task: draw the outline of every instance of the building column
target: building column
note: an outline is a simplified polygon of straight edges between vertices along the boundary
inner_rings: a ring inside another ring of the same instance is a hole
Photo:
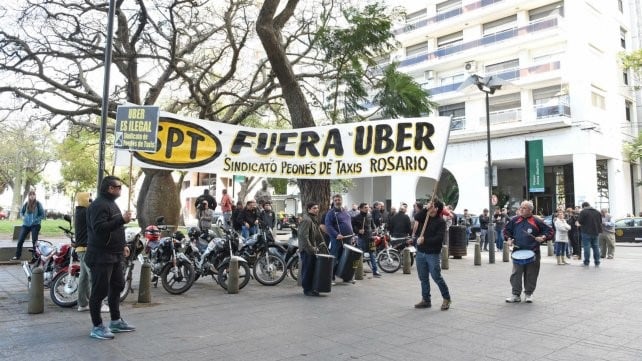
[[[630,178],[627,176],[629,172],[628,173],[629,164],[619,159],[609,159],[607,163],[609,191],[609,211],[612,216],[617,217],[622,217],[633,213],[631,198],[632,196],[630,187],[620,186],[614,186],[617,185],[623,185],[630,184]]]
[[[412,211],[412,205],[416,200],[416,189],[419,177],[415,176],[401,175],[394,175],[390,177],[390,185],[391,205],[397,208],[402,201],[409,205],[409,212]]]
[[[597,176],[596,155],[593,153],[581,153],[579,154],[573,154],[573,165],[574,187],[575,201],[577,205],[581,205],[584,201],[589,202],[593,207],[596,203],[597,199]]]

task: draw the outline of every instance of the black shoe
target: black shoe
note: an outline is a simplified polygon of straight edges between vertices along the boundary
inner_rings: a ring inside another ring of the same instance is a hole
[[[382,277],[382,274],[381,274],[377,272],[375,273],[373,273],[373,277],[378,278]]]
[[[421,309],[425,308],[429,308],[431,307],[431,303],[430,301],[426,301],[422,299],[421,302],[418,303],[413,306],[416,308]]]
[[[319,297],[321,296],[319,292],[314,290],[312,291],[304,292],[305,297],[306,296]]]

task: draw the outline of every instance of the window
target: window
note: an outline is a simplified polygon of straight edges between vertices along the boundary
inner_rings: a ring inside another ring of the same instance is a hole
[[[625,103],[625,117],[626,121],[631,122],[632,118],[633,105],[631,101],[626,100]]]
[[[436,10],[437,14],[443,13],[461,7],[462,0],[449,0],[448,1],[444,1],[436,5]]]
[[[464,74],[458,74],[456,75],[448,76],[440,78],[439,83],[441,86],[459,83],[463,82],[464,78]]]
[[[507,17],[487,23],[483,24],[483,34],[484,36],[516,28],[517,18],[516,14],[511,16]]]
[[[380,55],[374,58],[374,62],[378,65],[387,65],[389,62],[389,54],[383,54],[385,55]]]
[[[514,59],[490,65],[489,65],[485,67],[485,71],[487,75],[492,74],[496,74],[501,73],[507,70],[513,70],[519,68],[519,59]]]
[[[441,106],[438,109],[440,116],[451,116],[451,130],[457,130],[464,129],[465,125],[465,103],[461,102],[463,103],[459,103]]]
[[[438,48],[441,48],[453,46],[459,44],[463,42],[463,30],[458,32],[442,36],[437,38],[437,44]]]
[[[540,7],[540,8],[533,9],[529,11],[529,21],[533,21],[542,19],[547,17],[558,16],[563,17],[564,13],[564,9],[563,2],[561,1],[556,3],[555,3]]]
[[[415,44],[407,47],[406,50],[406,56],[410,57],[411,56],[427,52],[428,48],[428,44],[427,42],[423,42],[421,43]]]
[[[621,28],[620,31],[620,44],[623,49],[626,49],[626,37],[627,33],[626,30],[625,30]]]
[[[559,61],[562,54],[561,52],[555,52],[557,53],[552,53],[533,57],[533,63],[538,64],[556,62],[554,61]]]
[[[555,86],[552,86],[544,88],[536,89],[533,90],[533,100],[535,105],[546,105],[551,103],[552,100],[556,106],[559,100],[557,99],[561,92],[561,87],[558,85]]]
[[[593,107],[599,108],[604,110],[605,108],[605,97],[594,90],[591,93],[591,102]]]
[[[521,96],[519,92],[511,94],[503,95],[495,95],[489,99],[489,112],[497,112],[501,111],[521,108]]]
[[[629,85],[628,74],[625,70],[623,73],[623,84],[625,85]]]
[[[623,13],[623,2],[622,0],[618,0],[618,8],[621,13]]]
[[[406,15],[406,22],[409,23],[419,19],[425,17],[427,13],[425,8],[423,9]]]

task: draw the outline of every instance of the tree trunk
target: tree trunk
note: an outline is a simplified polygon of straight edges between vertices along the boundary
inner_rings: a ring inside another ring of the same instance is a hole
[[[270,63],[280,83],[283,96],[289,111],[293,128],[314,127],[315,122],[306,99],[298,83],[284,47],[281,43],[281,29],[293,13],[299,0],[289,0],[279,15],[275,16],[280,0],[265,0],[261,8],[256,25],[257,33],[263,45]],[[303,207],[309,202],[318,202],[323,210],[329,206],[330,188],[330,180],[299,179],[298,183],[301,193],[301,200]]]
[[[139,226],[142,228],[155,223],[157,216],[165,216],[165,224],[175,226],[179,224],[180,204],[179,194],[170,170],[144,169],[145,177],[138,197],[137,206],[137,218]]]

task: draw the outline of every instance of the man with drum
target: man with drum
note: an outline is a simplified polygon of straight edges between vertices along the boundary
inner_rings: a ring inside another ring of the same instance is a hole
[[[339,259],[342,255],[344,242],[350,243],[353,236],[352,219],[348,213],[342,206],[342,196],[338,194],[333,196],[333,205],[331,208],[326,214],[324,221],[325,227],[330,239],[330,247],[329,245],[330,254],[335,257],[334,266],[335,264],[334,272],[336,275],[337,266],[341,260]]]
[[[319,292],[313,288],[313,282],[315,262],[315,256],[320,252],[327,255],[327,250],[322,232],[320,226],[318,217],[319,211],[319,204],[311,202],[306,205],[306,213],[302,215],[302,220],[299,225],[298,233],[300,250],[301,268],[301,283],[303,290],[305,296],[320,296]]]
[[[512,288],[512,295],[505,301],[509,303],[517,303],[521,302],[522,282],[522,277],[524,286],[525,300],[526,303],[533,303],[533,297],[532,295],[535,290],[540,267],[540,244],[552,239],[554,235],[554,230],[548,226],[539,218],[533,216],[533,203],[529,201],[524,201],[520,204],[519,215],[511,219],[504,227],[504,237],[507,241],[508,247],[513,246],[513,267],[510,281]]]

